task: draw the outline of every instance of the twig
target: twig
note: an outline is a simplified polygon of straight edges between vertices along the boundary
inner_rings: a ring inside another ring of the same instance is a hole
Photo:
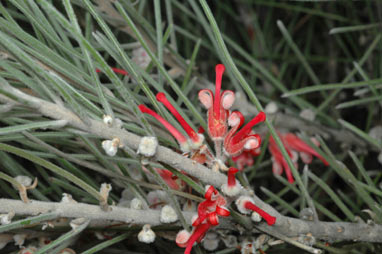
[[[150,209],[144,210],[138,210],[127,208],[111,206],[111,211],[105,212],[97,205],[92,205],[81,203],[69,203],[45,202],[33,200],[30,203],[26,204],[18,200],[4,199],[0,199],[0,213],[4,213],[7,211],[15,211],[15,215],[31,215],[55,212],[61,217],[70,218],[83,218],[93,220],[109,220],[142,225],[149,224],[153,226],[161,224],[160,219],[160,210],[154,210]],[[190,222],[194,212],[183,212],[187,222]]]
[[[308,252],[315,254],[321,254],[322,252],[322,250],[311,247],[297,241],[288,237],[284,236],[284,235],[277,232],[278,231],[270,230],[269,227],[263,227],[261,228],[257,228],[261,231],[277,238],[293,245]]]
[[[0,199],[0,213],[7,213],[13,210],[16,215],[23,216],[57,212],[60,217],[75,218],[84,218],[100,222],[105,220],[112,221],[117,221],[141,225],[148,224],[153,226],[160,225],[160,210],[154,210],[150,209],[144,210],[137,210],[126,208],[111,206],[112,210],[109,212],[104,212],[99,206],[80,203],[62,203],[37,201],[33,200],[27,204],[19,200],[5,199]],[[256,224],[256,228],[260,230],[276,237],[281,234],[287,237],[294,237],[302,235],[310,234],[317,239],[333,241],[344,240],[351,240],[382,243],[382,225],[359,223],[335,222],[315,222],[292,218],[280,215],[277,218],[279,222],[275,225],[270,227],[265,223]],[[193,212],[182,212],[188,223],[194,214]],[[228,225],[232,226],[231,224],[227,224],[226,220],[222,220],[224,229]]]

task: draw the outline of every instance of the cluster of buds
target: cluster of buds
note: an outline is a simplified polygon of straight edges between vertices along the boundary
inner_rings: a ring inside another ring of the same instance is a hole
[[[230,215],[229,210],[225,206],[227,203],[224,197],[222,197],[214,187],[208,185],[206,188],[205,196],[205,201],[201,202],[198,206],[198,215],[194,218],[192,224],[194,230],[190,233],[185,230],[179,232],[176,238],[176,242],[179,247],[186,248],[184,253],[189,254],[195,242],[200,242],[204,237],[207,232],[211,227],[219,224],[219,216],[226,217]]]

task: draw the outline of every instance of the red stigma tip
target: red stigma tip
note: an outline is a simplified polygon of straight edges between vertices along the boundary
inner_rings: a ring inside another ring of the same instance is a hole
[[[167,101],[167,99],[164,93],[162,92],[158,92],[160,93],[157,93],[156,97],[157,101],[162,102],[163,100]]]
[[[218,73],[222,75],[223,74],[225,70],[225,66],[222,64],[217,64],[215,68],[216,73],[218,74]]]
[[[143,104],[140,104],[138,107],[142,113],[147,113],[149,109]]]

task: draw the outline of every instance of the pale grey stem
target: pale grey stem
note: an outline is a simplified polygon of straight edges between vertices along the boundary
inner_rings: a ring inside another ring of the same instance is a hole
[[[160,221],[160,210],[154,210],[150,209],[144,210],[137,210],[123,207],[111,206],[111,211],[105,212],[97,205],[92,205],[81,203],[68,203],[46,202],[31,200],[31,202],[27,204],[19,200],[5,199],[0,199],[0,213],[7,213],[7,211],[14,211],[16,215],[24,215],[24,216],[40,214],[44,213],[57,212],[60,217],[71,218],[85,218],[91,220],[103,220],[118,221],[122,222],[142,225],[149,224],[153,226],[162,224]],[[187,222],[190,223],[191,219],[194,214],[193,212],[183,212],[184,215]]]
[[[0,213],[7,213],[13,210],[17,216],[24,216],[55,212],[59,213],[60,217],[73,218],[84,218],[89,219],[96,223],[92,226],[100,225],[104,225],[103,222],[108,221],[117,221],[140,225],[149,224],[153,226],[160,225],[160,210],[154,210],[150,209],[144,210],[136,210],[128,208],[118,207],[112,206],[111,212],[104,212],[99,206],[80,203],[61,203],[37,201],[33,200],[27,204],[19,200],[5,199],[0,199]],[[317,222],[301,220],[280,215],[277,217],[278,223],[273,226],[269,226],[264,222],[257,224],[255,228],[276,237],[283,235],[287,237],[295,237],[310,234],[317,239],[321,239],[331,241],[345,240],[372,242],[382,243],[382,225],[361,223],[337,222],[325,222],[321,221]],[[221,225],[222,228],[232,229],[233,225],[223,218]],[[190,212],[182,212],[186,220],[190,224],[192,216],[196,213]]]

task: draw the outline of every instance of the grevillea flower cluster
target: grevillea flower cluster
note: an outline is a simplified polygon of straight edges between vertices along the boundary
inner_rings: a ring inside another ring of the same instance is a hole
[[[230,216],[230,211],[226,208],[227,202],[226,197],[235,198],[235,203],[238,211],[251,217],[254,222],[258,222],[264,219],[269,226],[276,224],[276,218],[256,205],[252,196],[240,195],[242,187],[235,177],[236,173],[253,164],[253,157],[260,154],[261,137],[251,129],[259,123],[265,121],[266,117],[265,112],[260,112],[246,124],[242,112],[230,110],[235,100],[235,92],[228,90],[222,91],[221,85],[225,66],[219,63],[216,67],[216,79],[214,92],[209,89],[201,89],[197,95],[201,103],[207,110],[207,135],[214,145],[214,153],[206,144],[205,130],[201,127],[196,132],[171,103],[164,92],[159,92],[156,96],[157,101],[163,104],[176,119],[185,132],[179,131],[165,119],[154,111],[143,104],[138,106],[141,112],[152,116],[168,130],[178,143],[182,153],[199,163],[204,164],[216,171],[227,171],[228,181],[221,186],[222,196],[213,186],[207,185],[204,197],[206,199],[198,205],[197,214],[193,219],[192,224],[193,228],[191,232],[184,229],[177,234],[176,241],[178,246],[185,248],[185,254],[190,253],[194,244],[202,240],[209,229],[219,224],[219,217],[225,217]],[[292,133],[278,134],[292,160],[297,168],[297,160],[300,155],[304,163],[311,163],[313,156],[317,157],[327,165],[328,163],[312,148]],[[270,137],[269,150],[272,156],[274,174],[281,174],[285,170],[289,183],[295,182],[289,167],[272,137]],[[185,182],[181,181],[170,170],[154,168],[171,189],[180,190],[185,186]],[[137,153],[147,158],[155,155],[157,141],[156,137],[143,137]],[[227,167],[226,162],[229,157],[236,163],[237,167]],[[112,68],[114,72],[124,75],[129,75],[126,71],[116,68]],[[155,240],[155,235],[150,229],[140,233],[148,231],[152,236],[147,243]],[[319,145],[317,141],[312,141]],[[143,165],[143,170],[147,171]]]
[[[201,103],[207,110],[207,132],[210,139],[214,144],[214,154],[205,143],[205,138],[203,128],[196,132],[171,103],[168,99],[165,93],[160,92],[156,96],[157,101],[163,104],[167,109],[177,120],[182,127],[186,136],[153,110],[142,104],[138,106],[142,113],[150,115],[162,124],[171,134],[179,144],[180,149],[183,154],[200,163],[204,164],[217,171],[227,171],[229,181],[221,186],[221,191],[225,196],[234,197],[239,195],[242,189],[241,184],[236,180],[235,174],[244,167],[235,168],[226,166],[226,162],[227,158],[232,158],[236,160],[242,156],[249,156],[257,153],[261,143],[261,137],[251,129],[259,123],[264,121],[266,117],[264,112],[261,112],[244,125],[245,120],[242,112],[230,110],[235,100],[235,95],[233,91],[228,90],[222,91],[221,86],[222,78],[225,68],[221,63],[216,66],[216,80],[214,92],[208,89],[203,89],[197,94]],[[225,206],[227,202],[223,195],[219,194],[217,190],[212,186],[208,186],[205,195],[205,200],[198,205],[198,216],[192,221],[193,230],[190,232],[183,230],[179,232],[176,239],[176,243],[181,247],[186,248],[184,253],[190,253],[195,242],[200,242],[210,228],[219,224],[219,217],[226,217],[230,215],[229,211]],[[255,205],[253,200],[249,197],[246,196],[236,199],[245,201],[241,202],[236,202],[237,209],[244,214],[255,213],[253,218],[264,218],[269,225],[273,225],[277,219]],[[170,186],[174,186],[171,182],[172,177],[170,171],[169,174],[161,175]]]
[[[184,135],[161,116],[154,111],[142,104],[138,106],[142,113],[148,114],[157,119],[172,135],[176,139],[180,146],[181,151],[185,153],[191,153],[191,157],[200,154],[205,156],[204,162],[221,170],[229,170],[224,165],[225,160],[229,157],[240,156],[243,152],[254,151],[261,146],[261,137],[252,130],[255,125],[265,120],[265,113],[261,112],[251,120],[247,124],[243,126],[245,120],[242,114],[238,111],[230,111],[235,99],[235,95],[233,91],[227,90],[221,92],[221,84],[222,78],[225,68],[221,63],[216,66],[216,78],[215,93],[208,89],[201,90],[198,95],[200,101],[207,110],[208,124],[208,134],[215,145],[215,155],[208,149],[204,143],[204,135],[195,131],[169,101],[164,93],[160,92],[156,96],[157,101],[162,103],[171,113],[175,117],[186,133],[187,137]]]
[[[283,144],[295,167],[298,168],[297,160],[300,156],[304,163],[309,164],[312,162],[314,156],[318,158],[327,166],[328,162],[312,148],[302,140],[295,135],[291,133],[287,133],[283,134],[278,134]],[[273,164],[272,169],[274,174],[281,175],[285,169],[285,171],[287,178],[290,183],[294,183],[294,179],[291,170],[273,138],[274,137],[270,137],[269,145],[268,148],[272,156],[272,162]],[[312,142],[319,147],[319,143],[316,139],[312,138]]]
[[[185,254],[190,253],[195,242],[200,242],[204,237],[209,229],[219,224],[219,217],[225,217],[230,216],[230,211],[226,208],[227,202],[224,196],[231,197],[237,197],[235,202],[238,210],[244,214],[250,214],[253,221],[258,222],[263,218],[270,226],[276,222],[276,218],[272,216],[257,206],[252,198],[248,196],[242,196],[238,197],[242,189],[241,184],[236,180],[235,175],[253,160],[253,155],[258,155],[261,142],[260,136],[251,129],[255,126],[266,119],[265,113],[261,112],[244,125],[245,121],[242,112],[230,110],[235,100],[235,92],[228,90],[222,91],[221,86],[225,66],[219,63],[216,67],[216,79],[214,92],[208,89],[203,89],[197,94],[201,103],[207,110],[207,133],[215,148],[213,153],[205,143],[204,129],[200,127],[196,132],[171,103],[164,92],[159,92],[156,96],[157,101],[163,104],[166,108],[176,119],[182,127],[186,136],[153,110],[142,104],[138,106],[141,112],[152,116],[168,130],[178,143],[182,153],[199,163],[204,164],[216,171],[227,171],[228,178],[227,183],[220,186],[223,196],[212,186],[208,185],[204,196],[205,200],[198,205],[197,215],[192,222],[193,228],[191,232],[183,230],[178,233],[176,240],[177,245],[185,248]],[[156,168],[157,172],[172,189],[180,190],[184,184],[168,170]],[[150,143],[157,140],[151,137],[144,137],[148,140],[137,150],[140,155],[152,157],[155,152],[154,147],[150,153],[146,152],[146,143]],[[238,169],[233,167],[226,167],[227,158],[231,158],[238,164]],[[112,68],[116,73],[127,75],[122,69]]]

